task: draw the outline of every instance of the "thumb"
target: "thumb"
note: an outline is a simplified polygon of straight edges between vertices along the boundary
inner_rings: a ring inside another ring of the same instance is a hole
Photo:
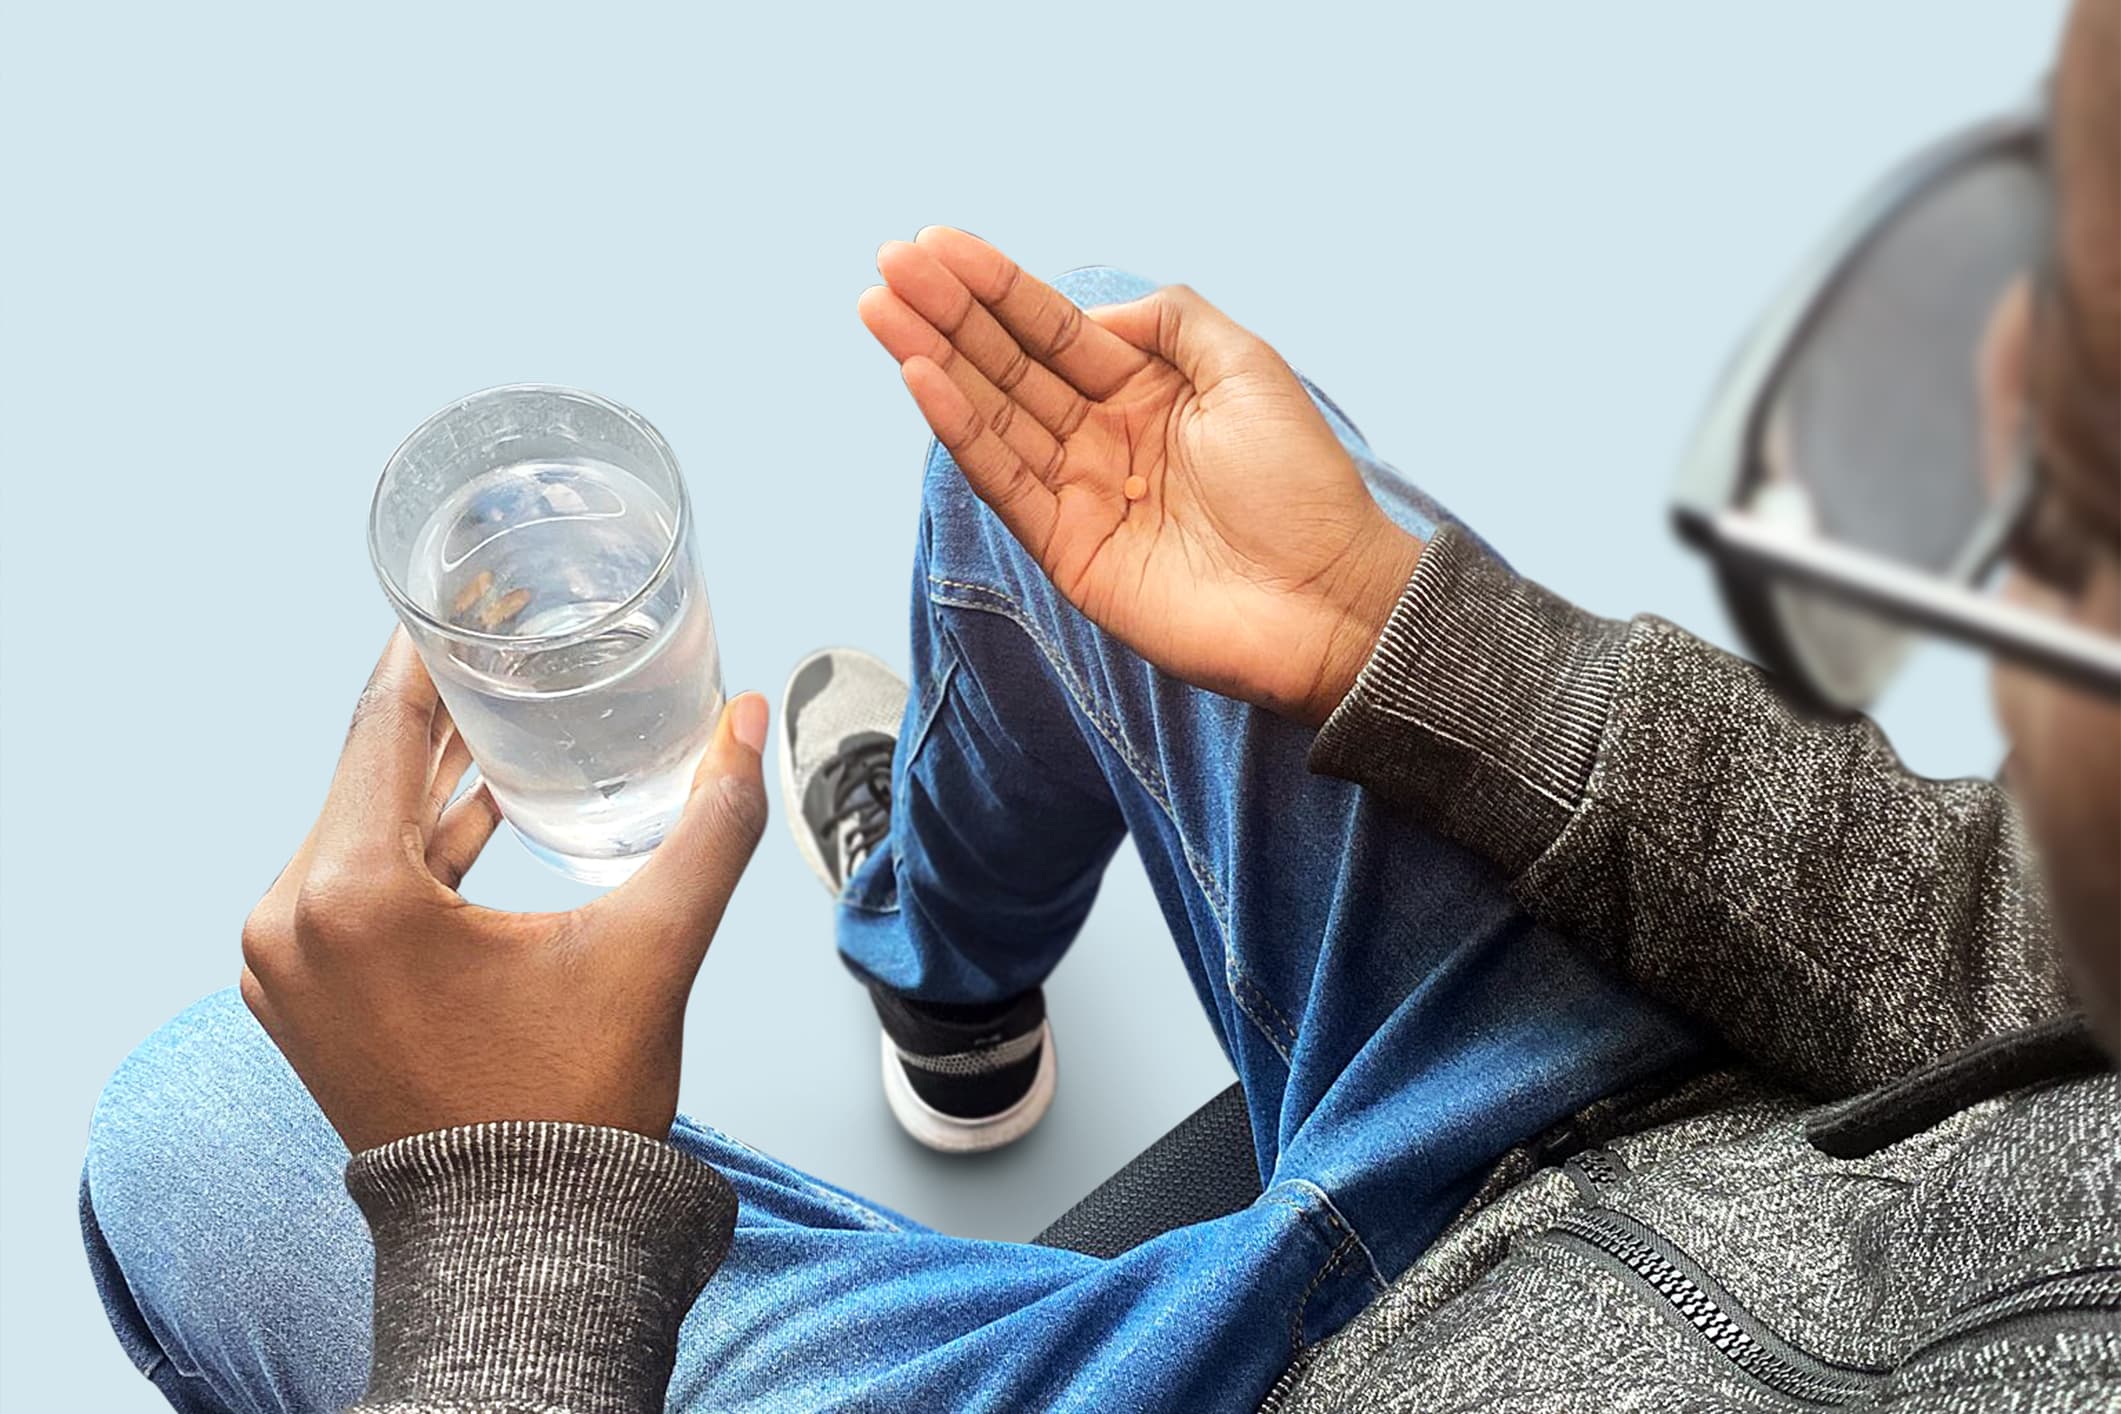
[[[1197,388],[1206,388],[1235,372],[1268,349],[1264,343],[1188,286],[1165,286],[1135,301],[1089,310],[1089,317],[1127,342],[1174,365]]]
[[[663,948],[676,944],[693,967],[703,957],[730,899],[762,836],[768,812],[761,760],[769,716],[766,700],[755,692],[733,698],[724,710],[706,754],[697,767],[682,816],[639,873],[605,899],[609,913],[628,916],[621,928]]]

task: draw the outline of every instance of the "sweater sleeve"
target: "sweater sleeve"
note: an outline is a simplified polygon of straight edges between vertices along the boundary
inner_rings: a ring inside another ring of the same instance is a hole
[[[1430,543],[1356,685],[1318,734],[1312,768],[1359,782],[1499,862],[1526,908],[1653,995],[1709,1024],[1745,1056],[1829,1097],[1866,1089],[1963,1045],[2056,1015],[2067,1005],[2019,821],[2002,792],[1986,782],[1926,780],[1908,773],[1870,720],[1820,721],[1789,705],[1759,671],[1658,619],[1600,620],[1512,573],[1454,527]]]
[[[370,1224],[376,1251],[374,1349],[368,1391],[354,1409],[364,1414],[658,1414],[673,1367],[679,1324],[728,1249],[738,1204],[729,1183],[710,1166],[666,1144],[628,1131],[553,1122],[500,1122],[420,1134],[355,1156],[347,1167],[347,1187]]]

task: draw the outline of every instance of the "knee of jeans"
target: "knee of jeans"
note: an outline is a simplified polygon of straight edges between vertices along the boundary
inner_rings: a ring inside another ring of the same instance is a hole
[[[166,1136],[186,1118],[218,1107],[286,1063],[233,988],[210,995],[166,1022],[130,1053],[109,1078],[94,1109],[89,1132],[90,1170],[116,1173],[129,1146],[147,1130]]]
[[[144,1328],[183,1375],[240,1364],[248,1379],[303,1384],[316,1372],[359,1380],[352,1359],[366,1360],[359,1340],[346,1361],[314,1348],[318,1339],[344,1340],[368,1302],[366,1230],[342,1183],[345,1149],[292,1070],[232,989],[212,995],[166,1023],[120,1065],[102,1092],[90,1124],[82,1196],[98,1279],[120,1278]],[[300,1331],[304,1322],[318,1322],[321,1332]]]
[[[282,1057],[232,988],[210,995],[164,1024],[122,1061],[106,1084],[91,1116],[83,1175],[83,1196],[116,1261],[132,1275],[141,1267],[135,1239],[187,1223],[190,1214],[178,1210],[200,1198],[200,1175],[219,1175],[233,1188],[248,1153],[266,1141],[264,1117],[287,1101],[289,1084],[307,1100]]]

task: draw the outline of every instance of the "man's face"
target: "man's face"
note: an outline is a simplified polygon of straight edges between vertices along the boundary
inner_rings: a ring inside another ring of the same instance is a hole
[[[2063,946],[2080,1001],[2111,1053],[2121,1054],[2121,705],[2025,670],[1999,664],[1992,677],[1997,714],[2012,750],[2005,777],[2040,854]],[[2078,594],[2069,597],[2017,571],[2006,593],[2093,631],[2121,637],[2121,562],[2107,556]]]
[[[2121,1055],[2121,703],[2061,683],[2052,677],[1999,662],[1991,674],[1995,709],[2011,750],[2005,777],[2041,857],[2061,939],[2081,1003],[2111,1052]],[[2003,592],[2008,599],[2036,612],[2104,635],[2121,637],[2121,556],[2073,525],[2063,529],[2078,533],[2081,574],[2057,575],[2050,555],[2041,557],[2039,569],[2013,562]],[[1991,325],[1983,372],[1989,459],[1998,474],[2011,456],[2023,417],[2039,415],[2025,404],[2024,349],[2035,334],[2026,285],[2006,294]]]
[[[2080,0],[2070,19],[2057,69],[2052,140],[2058,216],[2055,276],[2043,290],[2022,282],[1999,303],[1982,356],[1983,399],[1990,463],[1999,465],[2021,435],[2029,434],[2056,483],[2045,531],[2062,542],[2057,552],[2014,561],[2005,593],[2023,604],[2096,633],[2121,637],[2121,537],[2113,511],[2121,504],[2121,0]],[[2112,1054],[2121,1054],[2121,704],[2060,683],[2052,678],[2000,663],[1992,675],[1996,710],[2012,751],[2006,777],[2041,856],[2064,952],[2087,1013]]]

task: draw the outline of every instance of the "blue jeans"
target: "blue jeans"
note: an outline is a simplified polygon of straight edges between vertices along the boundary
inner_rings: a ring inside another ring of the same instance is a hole
[[[1514,906],[1494,868],[1341,782],[1309,774],[1305,728],[1164,677],[1073,612],[936,449],[929,454],[914,579],[911,694],[895,763],[893,838],[848,882],[839,913],[839,948],[854,971],[932,1001],[989,1001],[1039,984],[1073,940],[1120,840],[1132,835],[1197,993],[1245,1088],[1264,1193],[1248,1210],[1159,1237],[1116,1259],[937,1233],[680,1117],[671,1140],[728,1173],[742,1201],[734,1245],[684,1325],[671,1409],[1251,1409],[1298,1348],[1335,1330],[1407,1267],[1463,1204],[1497,1154],[1599,1097],[1685,1059],[1696,1044],[1687,1028],[1591,965]],[[125,1062],[106,1090],[93,1125],[81,1196],[90,1259],[122,1345],[181,1411],[331,1409],[355,1397],[367,1370],[371,1259],[364,1224],[340,1185],[345,1150],[284,1062],[231,993],[186,1011]],[[1443,513],[1375,459],[1352,424],[1322,395],[1318,401],[1389,511],[1416,532],[1432,531]],[[1062,288],[1086,306],[1136,296],[1148,283],[1095,269],[1063,278]]]

